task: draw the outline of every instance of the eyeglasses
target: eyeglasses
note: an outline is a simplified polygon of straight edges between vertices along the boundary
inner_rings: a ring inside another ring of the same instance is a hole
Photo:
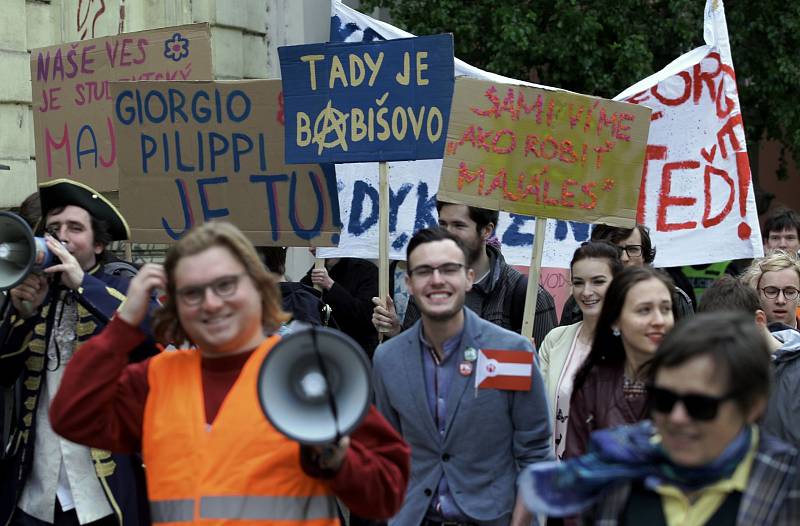
[[[642,245],[627,245],[623,246],[621,245],[616,246],[619,250],[621,255],[623,251],[627,253],[628,257],[633,258],[641,257],[643,253],[642,249]]]
[[[206,296],[206,289],[210,288],[215,295],[220,298],[227,298],[233,296],[237,291],[239,279],[245,274],[223,276],[211,282],[202,285],[190,286],[184,287],[176,291],[177,298],[186,306],[194,307],[200,305],[204,300]]]
[[[458,273],[466,266],[461,263],[449,262],[451,263],[445,263],[438,266],[421,265],[407,271],[409,276],[421,279],[426,279],[432,277],[435,271],[438,271],[442,276],[449,277],[455,276]]]
[[[760,289],[766,298],[770,299],[774,299],[778,297],[779,293],[782,293],[785,299],[790,301],[795,299],[798,297],[798,293],[800,293],[797,288],[791,287],[787,287],[782,289],[777,287],[772,286],[768,286]]]
[[[671,413],[675,404],[679,401],[682,403],[688,414],[693,420],[702,421],[710,421],[716,418],[720,404],[734,397],[735,391],[723,397],[715,397],[707,395],[695,394],[690,394],[680,395],[670,390],[653,386],[648,386],[648,392],[650,393],[652,409],[660,413],[667,414]]]

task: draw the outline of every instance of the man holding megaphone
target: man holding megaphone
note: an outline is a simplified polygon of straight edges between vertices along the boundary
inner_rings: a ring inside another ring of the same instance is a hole
[[[274,428],[263,415],[257,391],[260,366],[282,338],[275,333],[287,316],[282,310],[276,276],[265,270],[252,245],[235,226],[220,221],[197,226],[171,248],[163,265],[146,264],[132,281],[127,300],[105,330],[81,348],[70,364],[60,390],[50,409],[53,428],[72,441],[116,451],[143,451],[152,523],[174,522],[216,524],[233,520],[256,524],[332,526],[339,523],[335,496],[359,516],[381,520],[392,516],[400,507],[409,475],[409,447],[372,406],[358,428],[323,455],[320,448],[299,445]],[[195,348],[162,353],[141,363],[128,365],[127,354],[146,338],[138,326],[146,316],[146,300],[154,289],[166,290],[165,304],[154,316],[154,335],[164,342],[190,342]]]
[[[27,266],[14,266],[22,260],[5,261],[0,273],[0,286],[13,286],[9,292],[11,306],[4,315],[0,332],[0,382],[4,386],[17,384],[20,401],[15,429],[6,447],[0,484],[0,524],[29,526],[87,524],[106,526],[147,524],[146,510],[139,505],[143,498],[141,460],[128,455],[112,455],[106,451],[94,450],[64,440],[53,431],[48,416],[49,405],[59,388],[65,368],[75,350],[104,326],[125,297],[128,279],[104,271],[105,248],[110,241],[129,239],[128,225],[117,209],[101,195],[88,186],[66,179],[58,179],[40,185],[42,217],[40,224],[51,263],[32,272],[33,264],[43,252],[40,245],[37,249],[28,227],[24,226],[24,241],[0,239],[11,252],[30,247]],[[134,353],[132,360],[143,357]]]

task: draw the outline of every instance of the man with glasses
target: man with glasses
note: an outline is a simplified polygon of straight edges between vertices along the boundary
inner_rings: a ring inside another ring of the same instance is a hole
[[[405,331],[378,347],[375,354],[373,372],[377,406],[390,423],[401,433],[412,449],[412,475],[403,506],[389,525],[408,526],[472,525],[489,526],[530,526],[532,518],[522,508],[514,509],[518,470],[534,462],[552,457],[548,412],[543,383],[535,362],[529,370],[531,383],[527,390],[476,389],[477,358],[482,350],[516,350],[521,354],[534,352],[531,343],[524,337],[483,319],[465,306],[465,296],[474,283],[474,271],[466,267],[467,253],[460,240],[444,229],[423,229],[414,234],[407,248],[407,286],[420,311],[420,319]]]
[[[506,263],[499,249],[488,242],[498,224],[499,211],[459,204],[437,201],[438,224],[462,241],[467,251],[467,264],[475,274],[475,282],[466,295],[466,305],[484,319],[515,332],[521,332],[527,292],[527,277]],[[380,333],[394,335],[411,326],[421,315],[413,297],[409,299],[404,318],[400,320],[396,314],[391,298],[385,299],[373,298],[374,308],[372,322]],[[539,285],[537,292],[533,334],[536,345],[540,346],[548,332],[557,324],[555,303],[549,292]]]
[[[773,324],[779,327],[784,326],[794,329],[798,329],[797,309],[800,302],[800,262],[796,256],[777,249],[763,258],[755,260],[742,276],[743,281],[758,292],[763,310],[766,314],[768,323]]]
[[[127,240],[130,234],[127,223],[115,206],[88,186],[66,179],[57,179],[40,185],[41,225],[48,249],[59,261],[42,272],[32,272],[17,286],[10,291],[11,307],[5,314],[0,331],[0,382],[5,386],[18,382],[21,404],[0,477],[0,524],[26,526],[89,524],[103,526],[147,524],[147,511],[140,508],[143,496],[141,459],[131,455],[112,455],[108,452],[89,448],[64,440],[52,430],[48,416],[48,408],[61,383],[65,368],[78,348],[103,328],[123,300],[129,283],[127,278],[106,271],[106,246],[113,240]],[[143,359],[148,353],[141,351],[131,354],[132,361]]]
[[[740,280],[726,275],[714,283],[706,292],[699,306],[698,312],[718,312],[729,311],[740,312],[751,317],[767,343],[772,359],[774,373],[768,406],[761,426],[767,431],[796,447],[800,447],[800,401],[797,396],[797,387],[800,383],[800,332],[789,329],[771,332],[768,327],[766,314],[761,306],[758,293]]]
[[[164,265],[146,264],[131,283],[128,298],[106,329],[79,349],[64,376],[63,384],[50,409],[53,428],[75,442],[117,451],[143,451],[152,523],[223,524],[240,522],[251,525],[302,524],[332,526],[339,524],[334,496],[340,498],[355,514],[374,519],[386,519],[398,510],[408,477],[408,446],[372,406],[357,430],[322,454],[321,448],[301,446],[276,430],[263,415],[257,393],[258,372],[264,359],[280,338],[275,332],[288,317],[282,310],[276,278],[264,268],[249,240],[232,223],[210,222],[193,229],[169,250]],[[163,343],[192,342],[194,348],[165,352],[138,364],[128,365],[127,354],[145,338],[139,327],[146,315],[146,300],[155,289],[166,290],[165,305],[154,314],[154,335]],[[95,417],[86,417],[87,406]]]
[[[639,266],[652,265],[657,250],[653,247],[648,228],[638,224],[633,228],[616,227],[600,224],[594,227],[591,234],[591,241],[606,241],[618,247],[621,259],[625,266]],[[692,300],[686,290],[691,290],[691,287],[680,272],[668,272],[678,286],[673,289],[672,300],[675,305],[676,321],[690,315],[694,312]],[[563,326],[572,324],[582,320],[582,314],[574,298],[570,295],[565,302],[559,324]]]

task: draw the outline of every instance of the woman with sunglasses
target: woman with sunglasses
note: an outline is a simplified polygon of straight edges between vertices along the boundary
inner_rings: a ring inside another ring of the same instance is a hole
[[[572,295],[582,314],[582,321],[566,326],[557,327],[548,333],[539,351],[540,368],[545,384],[552,414],[554,418],[554,444],[557,458],[562,458],[565,448],[565,439],[569,414],[569,406],[575,374],[584,362],[590,351],[597,323],[607,290],[615,276],[624,268],[616,247],[606,242],[586,242],[575,251],[570,265],[572,289]]]
[[[672,282],[668,276],[650,267],[627,267],[615,277],[607,290],[589,354],[575,376],[566,436],[565,458],[578,456],[585,453],[590,433],[596,430],[640,421],[647,416],[647,395],[644,382],[642,367],[652,356],[665,335],[672,329],[674,322],[672,295]]]
[[[705,313],[683,323],[667,336],[648,366],[647,377],[652,399],[652,421],[594,433],[588,455],[560,463],[553,462],[534,464],[521,476],[520,495],[530,510],[554,516],[582,513],[589,524],[706,525],[796,525],[800,514],[800,458],[796,449],[761,430],[756,424],[766,405],[770,388],[770,361],[766,341],[749,316],[738,313]]]

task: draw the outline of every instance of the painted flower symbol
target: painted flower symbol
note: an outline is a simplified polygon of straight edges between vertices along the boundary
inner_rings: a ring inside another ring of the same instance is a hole
[[[170,38],[165,41],[165,47],[164,56],[177,62],[189,55],[189,39],[182,37],[180,33],[176,33]]]

